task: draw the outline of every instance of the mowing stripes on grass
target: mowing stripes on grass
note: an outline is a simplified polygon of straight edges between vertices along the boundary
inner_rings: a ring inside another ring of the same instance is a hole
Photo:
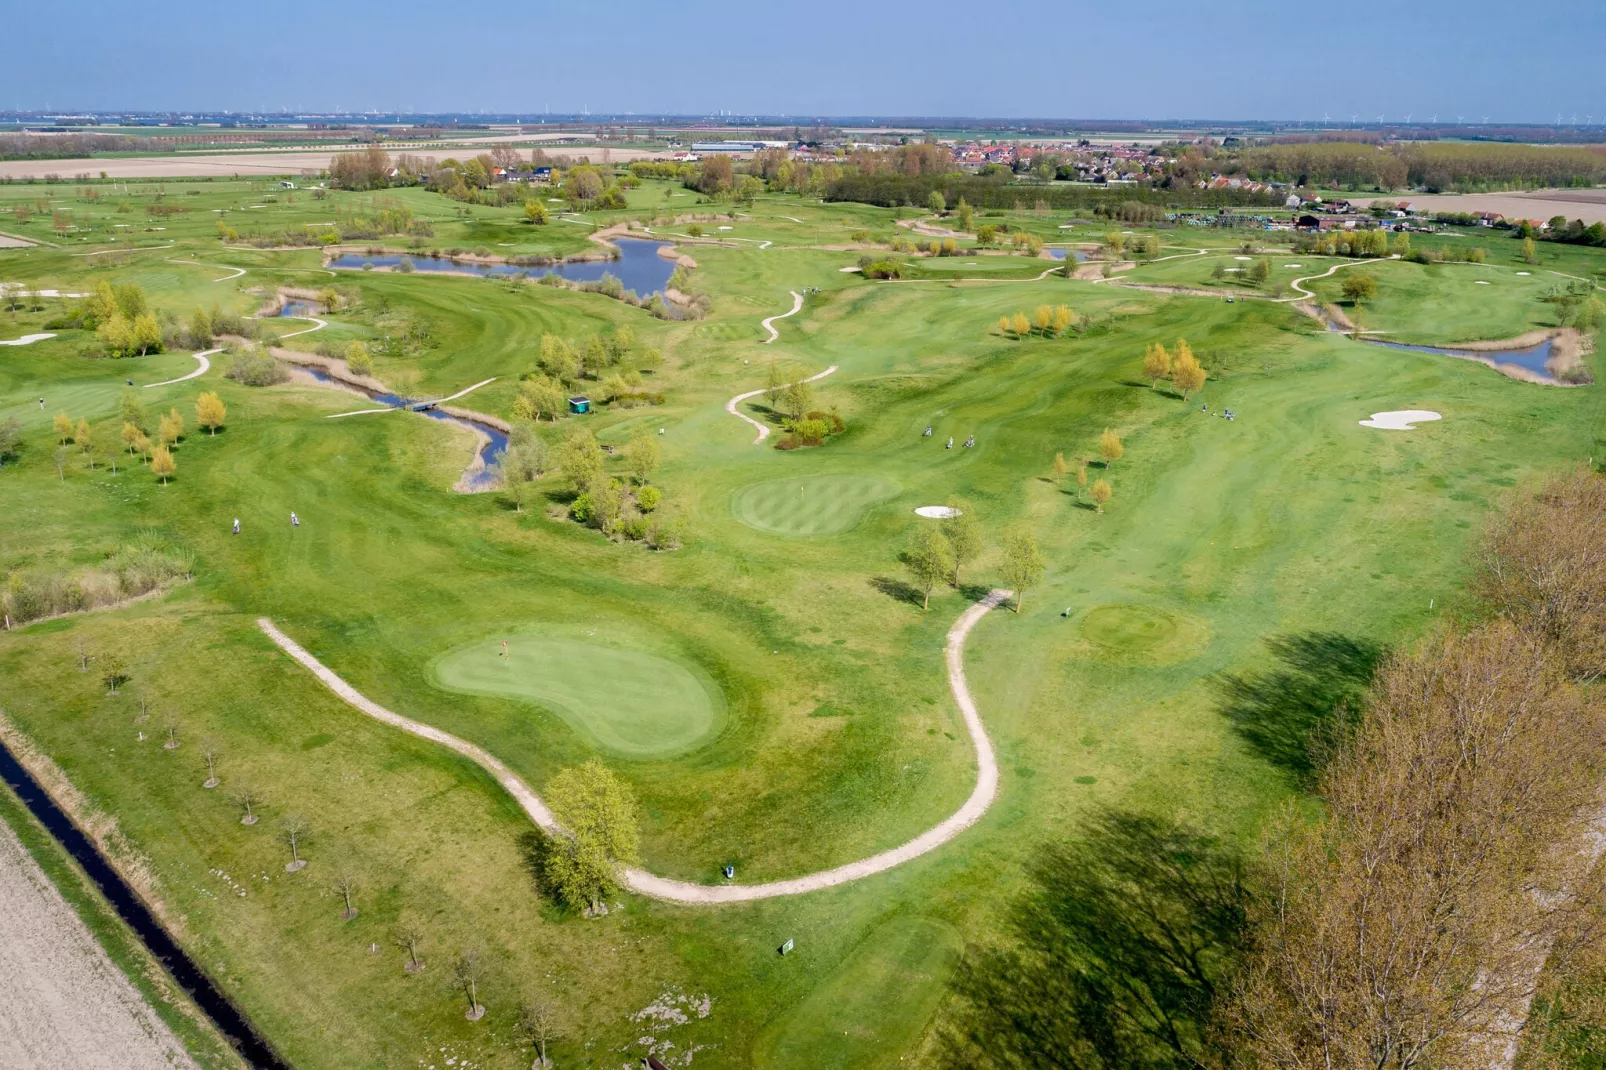
[[[446,690],[529,701],[552,710],[580,734],[610,753],[633,759],[657,759],[685,753],[714,738],[725,724],[725,706],[715,687],[683,665],[655,654],[558,635],[523,633],[507,639],[508,656],[504,659],[500,639],[483,640],[451,651],[434,664],[434,681]]]
[[[759,531],[785,536],[804,537],[839,534],[853,528],[867,509],[898,494],[903,488],[895,479],[878,475],[837,474],[772,480],[740,488],[732,497],[732,511],[738,521]]]

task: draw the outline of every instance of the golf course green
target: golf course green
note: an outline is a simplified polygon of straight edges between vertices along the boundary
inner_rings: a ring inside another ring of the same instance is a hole
[[[896,480],[885,476],[869,474],[831,474],[772,480],[744,487],[732,495],[731,510],[740,522],[762,532],[799,538],[842,534],[857,525],[866,510],[898,494],[902,488]]]
[[[568,637],[521,632],[504,641],[486,640],[452,650],[433,665],[435,681],[446,690],[523,700],[550,709],[603,750],[626,758],[645,759],[666,757],[688,752],[719,733],[724,723],[724,702],[709,683],[678,662],[646,652]]]

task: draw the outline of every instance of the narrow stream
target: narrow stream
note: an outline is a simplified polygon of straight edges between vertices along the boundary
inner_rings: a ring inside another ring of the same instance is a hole
[[[7,748],[0,741],[0,775],[44,827],[90,877],[116,911],[181,988],[185,990],[240,1055],[254,1067],[270,1070],[289,1070],[289,1065],[272,1050],[241,1012],[194,961],[176,943],[88,837],[68,817]]]

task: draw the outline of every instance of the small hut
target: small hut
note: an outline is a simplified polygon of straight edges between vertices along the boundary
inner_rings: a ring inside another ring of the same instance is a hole
[[[582,396],[569,397],[568,402],[570,412],[574,414],[584,414],[589,413],[591,403],[588,397]]]

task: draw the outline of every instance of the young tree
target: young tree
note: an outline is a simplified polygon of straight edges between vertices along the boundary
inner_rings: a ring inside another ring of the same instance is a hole
[[[1024,313],[1016,312],[1011,319],[1011,328],[1014,334],[1017,339],[1023,338],[1027,336],[1030,330],[1030,322]]]
[[[344,356],[348,372],[358,376],[370,376],[373,371],[372,357],[368,346],[362,339],[353,339],[346,347]]]
[[[169,413],[160,419],[158,435],[162,444],[170,446],[178,442],[183,435],[185,430],[184,420],[176,408],[171,408]]]
[[[927,526],[918,530],[913,541],[904,555],[905,564],[917,582],[924,596],[923,609],[929,610],[930,591],[953,573],[955,563],[952,549],[945,535],[938,529]]]
[[[128,346],[142,356],[151,352],[160,352],[163,347],[163,339],[160,324],[152,313],[144,313],[134,318],[131,326]]]
[[[1086,461],[1085,460],[1079,464],[1076,475],[1078,488],[1077,493],[1078,500],[1080,500],[1081,493],[1088,487],[1088,474]]]
[[[216,766],[222,756],[221,746],[216,740],[210,738],[202,740],[202,758],[207,770],[207,777],[202,786],[206,789],[215,789],[222,783],[216,772]]]
[[[343,898],[344,908],[341,914],[342,920],[349,922],[359,915],[353,901],[356,885],[354,877],[348,872],[343,871],[336,879],[333,890]]]
[[[148,417],[142,402],[137,394],[129,392],[123,395],[120,401],[120,413],[122,422],[132,424],[135,428],[141,431],[145,429]]]
[[[1263,284],[1269,279],[1271,272],[1271,265],[1269,259],[1260,256],[1251,266],[1247,274],[1249,281],[1258,286]]]
[[[549,1004],[538,998],[523,1002],[516,1027],[521,1036],[534,1048],[537,1054],[532,1070],[547,1070],[552,1066],[546,1051],[548,1044],[562,1037],[555,1014]]]
[[[1113,489],[1107,480],[1100,478],[1094,482],[1089,491],[1090,498],[1095,503],[1096,511],[1102,515],[1104,506],[1113,495]]]
[[[58,413],[52,420],[53,430],[60,444],[64,445],[72,438],[75,428],[71,418],[64,411]]]
[[[973,229],[974,211],[962,195],[956,205],[957,223],[957,230],[968,233]]]
[[[558,467],[565,479],[577,493],[582,492],[604,472],[604,457],[600,445],[588,428],[579,428],[569,434],[560,446],[558,453]]]
[[[1054,481],[1057,485],[1063,482],[1065,476],[1069,474],[1070,469],[1068,463],[1064,457],[1063,452],[1056,452],[1054,459],[1052,468]]]
[[[143,433],[134,423],[125,421],[122,426],[121,437],[130,453],[137,453],[136,446]]]
[[[58,446],[54,452],[53,456],[53,460],[58,473],[59,481],[64,483],[65,479],[64,475],[69,455],[65,446]]]
[[[1075,321],[1075,314],[1067,305],[1059,305],[1054,309],[1052,329],[1057,336],[1063,336],[1073,325]]]
[[[948,542],[953,561],[951,584],[955,587],[959,586],[961,568],[978,557],[983,549],[979,523],[969,505],[955,498],[950,498],[947,503],[949,514],[940,523],[942,532]]]
[[[1157,384],[1160,379],[1169,377],[1171,370],[1172,360],[1170,355],[1161,342],[1155,342],[1150,344],[1145,353],[1144,364],[1144,372],[1151,380],[1151,389],[1157,388]]]
[[[768,362],[766,373],[766,384],[764,392],[767,406],[773,411],[779,411],[783,392],[787,383],[787,378],[779,364],[773,359]]]
[[[20,423],[15,415],[0,421],[0,464],[19,453],[23,443],[23,439]]]
[[[125,663],[121,656],[115,653],[103,654],[99,659],[101,665],[103,681],[106,685],[108,694],[115,695],[119,693],[119,687],[129,679]]]
[[[1174,387],[1181,392],[1184,401],[1188,399],[1189,394],[1202,388],[1207,378],[1207,373],[1190,351],[1178,355],[1173,364],[1171,376]]]
[[[1027,529],[1018,529],[1006,536],[1003,548],[1003,572],[1006,583],[1013,589],[1016,596],[1016,612],[1020,613],[1025,592],[1040,581],[1046,566],[1034,535]]]
[[[565,410],[566,398],[562,385],[557,379],[541,374],[534,374],[520,382],[513,406],[514,416],[521,420],[538,421],[544,417],[555,419]]]
[[[254,809],[261,804],[260,796],[253,790],[247,788],[236,792],[233,796],[233,801],[242,813],[240,824],[247,826],[253,825],[259,821]]]
[[[1112,429],[1107,428],[1102,432],[1099,442],[1099,452],[1107,470],[1114,462],[1124,456],[1124,445],[1119,434]]]
[[[927,205],[928,209],[934,214],[941,215],[945,213],[947,207],[945,198],[943,194],[940,190],[933,190],[928,198]]]
[[[176,463],[170,451],[164,446],[158,446],[151,452],[150,463],[151,471],[160,477],[161,482],[164,486],[168,480],[176,471]]]
[[[180,748],[181,744],[178,737],[179,733],[179,725],[174,720],[170,720],[165,723],[164,729],[167,739],[163,745],[163,749],[172,751]]]
[[[425,935],[422,923],[411,911],[400,914],[395,932],[395,943],[407,951],[407,959],[404,969],[409,974],[417,974],[425,968],[426,964],[419,954],[419,948]]]
[[[91,429],[87,419],[81,418],[76,427],[72,436],[74,444],[78,445],[82,448],[92,445]]]
[[[999,316],[998,327],[1000,334],[1007,335],[1011,334],[1013,329],[1011,317],[1007,315]]]
[[[605,898],[618,889],[616,865],[635,861],[640,846],[633,794],[600,760],[594,758],[581,766],[562,769],[548,785],[547,800],[572,835],[553,837],[546,861],[546,876],[559,896],[572,907],[583,908],[592,915],[606,913]]]
[[[479,953],[474,948],[466,948],[460,952],[454,965],[453,974],[456,982],[463,990],[469,1005],[464,1017],[471,1022],[481,1020],[486,1010],[477,1000],[477,989],[483,975],[483,967]]]
[[[1346,273],[1341,289],[1342,295],[1355,306],[1359,306],[1377,294],[1377,280],[1368,273],[1351,271]]]
[[[661,459],[661,449],[656,436],[645,426],[636,431],[626,449],[626,457],[627,469],[638,484],[646,484],[657,468]]]
[[[1538,259],[1536,246],[1532,237],[1524,237],[1521,242],[1520,249],[1520,256],[1525,262],[1530,264],[1537,263]]]
[[[526,222],[535,225],[545,225],[548,220],[547,210],[538,198],[532,198],[524,202],[523,214]]]
[[[782,396],[783,409],[794,418],[801,418],[808,410],[813,401],[813,384],[800,374],[794,381],[784,388]]]
[[[516,424],[506,449],[497,462],[497,475],[503,487],[515,501],[516,511],[522,511],[522,501],[531,484],[543,474],[546,463],[546,453],[544,444],[530,424]]]
[[[1053,324],[1053,311],[1049,305],[1040,305],[1034,310],[1033,319],[1033,327],[1040,334],[1047,336]]]
[[[280,821],[281,838],[290,851],[293,860],[285,865],[286,872],[297,872],[304,868],[308,863],[299,857],[299,848],[309,834],[309,826],[305,819],[299,815],[291,814]]]
[[[216,430],[224,424],[227,414],[226,406],[215,391],[206,391],[199,395],[195,403],[198,424],[208,430],[211,435],[215,436]]]

